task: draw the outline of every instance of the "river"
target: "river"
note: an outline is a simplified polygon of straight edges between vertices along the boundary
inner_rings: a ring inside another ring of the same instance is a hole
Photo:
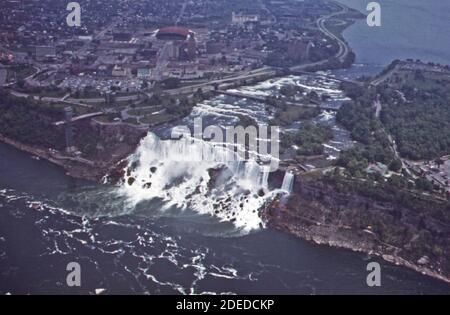
[[[381,6],[381,27],[369,27],[365,19],[359,20],[353,25],[344,31],[343,35],[356,55],[356,64],[351,70],[344,71],[348,76],[371,75],[378,73],[387,65],[396,59],[420,59],[426,62],[432,62],[444,64],[450,64],[450,42],[447,31],[450,27],[450,2],[439,0],[381,0],[377,1]],[[337,0],[341,3],[366,14],[370,13],[365,9],[370,0]]]
[[[208,169],[214,165],[181,164],[174,157],[180,149],[183,156],[188,151],[178,148],[162,158],[161,152],[167,152],[158,136],[148,136],[129,163],[138,164],[131,174],[136,180],[134,186],[111,187],[72,179],[66,176],[62,170],[44,161],[39,161],[4,144],[0,144],[0,259],[1,272],[0,293],[94,293],[96,289],[106,289],[107,293],[187,294],[191,293],[256,294],[321,294],[344,293],[373,294],[392,293],[447,293],[450,289],[448,285],[399,267],[380,261],[383,269],[383,285],[379,288],[369,288],[366,284],[366,265],[374,259],[364,255],[314,245],[281,232],[262,228],[257,210],[271,194],[278,193],[281,187],[267,187],[260,172],[254,168],[236,168],[233,179],[224,174],[222,183],[213,189],[202,186],[202,180],[208,176]],[[238,111],[262,122],[271,117],[264,112],[262,104],[220,96],[201,104],[181,123],[189,125],[195,117],[202,117],[207,124],[227,125],[234,121],[233,113]],[[265,82],[253,87],[242,87],[241,92],[266,95],[275,93],[284,84],[294,84],[320,92],[325,91],[333,97],[329,102],[337,106],[344,98],[334,81],[289,77]],[[317,119],[331,123],[334,127],[335,139],[327,153],[329,157],[336,156],[338,150],[352,144],[347,133],[334,125],[334,114],[324,112]],[[82,287],[69,289],[65,282],[68,262],[80,262],[82,273]],[[161,138],[169,131],[167,127],[155,131]],[[259,197],[255,191],[260,188],[266,189],[265,197]],[[135,184],[153,181],[151,189]],[[220,203],[220,212],[216,212],[213,203]],[[198,194],[197,187],[206,191]],[[244,204],[240,211],[238,203]]]
[[[312,244],[284,233],[264,228],[257,214],[257,208],[272,194],[283,193],[280,187],[268,187],[263,172],[255,167],[230,166],[230,171],[221,171],[221,180],[214,188],[203,184],[209,174],[208,169],[218,164],[180,164],[172,155],[186,155],[186,146],[167,156],[167,145],[158,138],[167,137],[169,127],[154,130],[156,135],[147,136],[129,163],[135,166],[129,176],[135,180],[135,184],[115,187],[71,179],[60,169],[45,161],[39,161],[4,144],[0,144],[0,293],[95,293],[95,289],[106,289],[106,293],[187,294],[409,294],[449,294],[449,285],[414,272],[364,255]],[[357,63],[351,70],[339,71],[335,75],[350,77],[373,72],[396,58],[404,58],[408,51],[404,44],[402,32],[390,36],[391,45],[383,47],[383,40],[357,43],[370,32],[357,23],[344,34],[358,55]],[[200,104],[182,124],[191,125],[194,117],[202,117],[206,124],[228,125],[234,121],[236,112],[262,122],[271,118],[260,103],[220,96]],[[239,89],[243,92],[264,95],[275,94],[283,84],[293,84],[318,91],[325,91],[333,97],[330,103],[339,105],[344,99],[336,83],[297,77],[287,77]],[[316,119],[331,123],[336,138],[327,147],[328,158],[333,159],[340,150],[352,145],[347,133],[336,125],[333,113],[324,112]],[[441,51],[443,42],[424,51],[420,37],[409,57],[446,61],[445,50]],[[382,287],[371,288],[366,285],[366,266],[371,261],[379,261],[382,267]],[[66,284],[68,262],[77,262],[81,265],[82,286],[69,288]],[[412,7],[397,7],[417,14],[416,22],[429,18],[429,10],[416,10],[418,5],[427,6],[418,2]],[[442,23],[439,34],[445,35],[445,21],[433,19],[433,23]],[[341,0],[355,6],[363,1]],[[264,196],[257,196],[258,189],[264,189]],[[370,53],[371,47],[378,52]],[[216,212],[218,203],[221,211]],[[393,1],[387,1],[393,8]]]

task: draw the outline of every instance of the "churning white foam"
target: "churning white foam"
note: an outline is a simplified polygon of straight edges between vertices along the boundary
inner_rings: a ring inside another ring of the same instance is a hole
[[[230,221],[237,227],[246,231],[259,228],[264,225],[259,215],[259,210],[282,191],[278,189],[271,192],[268,187],[269,168],[252,160],[243,160],[235,153],[225,148],[220,148],[208,142],[196,139],[183,137],[179,140],[162,140],[150,132],[142,141],[136,153],[130,157],[129,164],[125,170],[126,174],[120,192],[127,196],[131,207],[135,207],[140,201],[159,198],[164,200],[163,211],[175,207],[183,209],[191,209],[201,214],[213,215],[224,221]],[[235,158],[229,158],[231,153]]]

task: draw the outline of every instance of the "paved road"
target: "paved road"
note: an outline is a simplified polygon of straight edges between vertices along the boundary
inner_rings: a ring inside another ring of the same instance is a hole
[[[341,62],[343,62],[350,50],[347,44],[342,40],[326,28],[325,24],[327,20],[339,15],[344,14],[348,12],[348,8],[338,3],[334,2],[341,7],[341,10],[337,12],[328,15],[320,18],[316,22],[317,28],[328,37],[333,40],[337,41],[339,46],[339,50],[335,57]],[[324,64],[329,61],[326,59],[313,63],[296,66],[290,68],[291,71],[302,71],[310,67],[319,66]]]
[[[73,122],[85,119],[92,118],[98,116],[104,115],[106,113],[102,112],[94,112],[96,113],[91,113],[83,115],[78,116],[73,118],[72,121]],[[59,122],[55,122],[54,125],[58,126],[63,125],[67,122],[65,121],[57,121]]]
[[[187,6],[188,2],[189,1],[185,0],[180,11],[180,13],[175,23],[175,25],[178,25],[180,22],[183,16]]]
[[[414,176],[406,163],[399,153],[397,145],[391,134],[384,127],[381,121],[380,119],[380,121],[382,130],[386,135],[388,139],[390,148],[394,154],[395,158],[401,161],[402,167],[402,169],[406,171],[411,177],[415,177]],[[382,105],[378,97],[377,99],[374,103],[375,111],[376,109],[375,115],[377,119],[379,119],[381,111],[382,111]]]
[[[8,83],[6,83],[6,75],[7,71],[5,71],[5,81],[2,81],[1,75],[1,68],[0,71],[0,86],[9,87],[14,85],[19,81],[15,81]],[[40,72],[40,70],[37,66],[33,65],[36,71],[32,74],[25,78],[23,80],[27,82],[30,80]]]
[[[399,67],[397,64],[395,67],[386,73],[379,77],[373,80],[370,84],[375,87],[383,83],[388,79],[396,72],[398,71]]]
[[[382,108],[381,102],[378,100],[376,100],[374,104],[376,109],[375,115],[377,119],[378,117],[379,119],[380,115]]]
[[[327,20],[334,17],[338,15],[345,14],[348,12],[348,8],[336,2],[333,3],[335,3],[341,7],[340,11],[321,18],[317,21],[317,27],[327,36],[333,40],[337,41],[337,42],[339,46],[339,50],[335,57],[339,59],[342,63],[344,61],[349,51],[348,45],[341,39],[335,35],[325,27],[325,24]]]

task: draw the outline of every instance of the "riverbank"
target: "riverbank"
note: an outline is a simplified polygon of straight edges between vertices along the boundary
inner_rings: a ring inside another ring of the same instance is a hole
[[[300,238],[318,245],[348,250],[359,253],[363,253],[375,257],[381,258],[390,263],[410,269],[422,274],[447,283],[450,283],[450,276],[446,276],[426,267],[420,266],[394,254],[389,254],[384,250],[374,250],[373,247],[377,244],[369,241],[365,242],[361,240],[353,239],[354,234],[346,236],[341,230],[344,227],[330,226],[325,227],[318,222],[307,222],[307,224],[317,224],[317,228],[308,228],[305,226],[289,224],[288,222],[283,223],[275,219],[271,218],[268,225],[270,227],[293,235]]]
[[[133,153],[135,148],[131,151],[119,156],[112,162],[91,161],[89,160],[67,156],[60,152],[53,149],[47,149],[24,144],[4,136],[5,135],[0,134],[0,141],[39,159],[43,159],[59,167],[63,168],[68,176],[78,179],[90,180],[99,183],[106,174],[117,169],[117,160],[121,160]]]
[[[350,221],[346,221],[339,216],[343,207],[347,207],[361,209],[366,209],[369,213],[373,210],[377,211],[394,207],[394,205],[377,205],[377,201],[367,199],[358,195],[344,195],[336,193],[332,188],[318,188],[316,183],[309,182],[298,184],[302,177],[298,175],[291,198],[286,204],[276,201],[268,208],[262,210],[262,215],[267,224],[268,228],[278,230],[298,237],[314,244],[349,250],[380,258],[395,265],[405,267],[427,276],[450,283],[450,276],[439,271],[441,267],[433,261],[426,255],[415,257],[415,262],[411,260],[411,256],[405,257],[400,248],[386,243],[380,240],[369,225],[365,228],[355,229],[353,224],[359,220],[357,215]],[[56,158],[46,150],[24,145],[0,135],[0,140],[22,151],[50,162],[64,169],[67,175],[76,178],[100,182],[105,174],[109,174],[110,183],[114,184],[123,178],[126,164],[119,163],[102,166],[98,164],[91,165],[84,163]],[[322,192],[317,196],[317,189]],[[357,204],[352,204],[352,199]]]
[[[300,208],[291,206],[286,208],[282,205],[273,209],[274,213],[266,213],[269,227],[288,233],[317,244],[346,249],[379,257],[394,264],[404,266],[415,271],[449,283],[450,278],[438,270],[439,266],[432,265],[428,256],[422,255],[413,259],[403,257],[399,248],[377,240],[376,233],[367,227],[359,229],[352,228],[350,223],[343,224],[338,215],[343,210],[332,205],[339,202],[339,198],[332,198],[329,204],[323,205],[322,201],[326,197],[322,194],[315,196],[310,202],[304,204],[302,191],[298,191],[293,194],[293,200],[301,199],[297,204]],[[65,169],[69,176],[77,178],[89,179],[98,182],[103,178],[105,174],[112,173],[115,179],[123,179],[123,164],[117,164],[135,151],[137,145],[132,145],[118,154],[113,161],[108,162],[98,157],[91,161],[65,156],[64,153],[24,145],[11,139],[3,137],[0,140],[21,150],[49,161]],[[334,213],[338,216],[325,219],[320,218]],[[354,195],[346,198],[358,200],[359,196]],[[349,50],[342,46],[339,54]],[[103,152],[102,156],[108,155],[108,152]],[[356,216],[349,218],[357,220]],[[364,203],[360,207],[365,208]],[[322,27],[326,23],[321,23]],[[315,215],[310,214],[315,211]]]
[[[438,271],[439,265],[422,265],[417,262],[421,261],[426,264],[432,263],[426,255],[414,258],[416,262],[402,256],[398,248],[379,241],[374,233],[370,228],[362,229],[355,229],[351,227],[354,222],[350,220],[344,224],[339,216],[342,210],[351,199],[360,201],[359,205],[353,207],[365,209],[367,204],[375,205],[375,210],[379,210],[376,205],[376,201],[361,202],[362,198],[357,195],[343,197],[328,188],[330,192],[327,197],[323,190],[319,195],[305,195],[305,187],[314,187],[314,183],[309,185],[301,186],[295,185],[293,193],[287,206],[275,203],[267,210],[263,210],[262,215],[267,222],[267,227],[282,231],[316,244],[345,249],[378,257],[396,265],[403,266],[427,276],[450,283],[450,277]],[[113,163],[84,161],[71,159],[54,150],[44,149],[26,145],[0,135],[0,141],[32,155],[48,161],[64,169],[67,175],[76,178],[100,182],[106,174],[110,174],[110,184],[118,183],[123,177],[126,163],[120,163],[135,151],[136,147],[131,148],[116,158]],[[341,200],[347,200],[343,206]],[[357,216],[351,219],[357,221]],[[342,207],[335,207],[342,204]],[[277,183],[277,187],[281,186]]]
[[[447,223],[435,218],[426,211],[436,209],[413,209],[408,206],[394,202],[366,196],[347,189],[342,190],[337,188],[341,183],[329,184],[320,179],[309,179],[303,176],[296,176],[293,192],[288,201],[275,200],[267,209],[262,210],[262,216],[269,227],[291,234],[313,243],[357,252],[380,258],[395,265],[405,267],[427,276],[450,283],[450,260],[447,253],[446,237],[450,232],[450,227]],[[422,235],[428,236],[422,240]]]
[[[424,255],[417,257],[413,260],[406,258],[400,254],[395,246],[388,246],[376,240],[374,232],[367,228],[371,223],[366,224],[363,228],[349,228],[358,220],[358,216],[349,216],[348,221],[344,224],[339,216],[346,204],[336,207],[343,200],[361,200],[360,196],[355,194],[343,197],[329,189],[329,197],[323,193],[313,196],[309,202],[305,202],[306,198],[304,191],[295,187],[288,207],[273,210],[282,215],[263,214],[268,220],[268,227],[299,237],[313,243],[351,250],[357,252],[365,253],[382,258],[395,264],[400,265],[445,282],[450,283],[449,278],[436,271],[438,267],[428,267],[417,263]],[[113,184],[117,183],[124,178],[124,170],[127,165],[126,158],[136,151],[140,139],[138,134],[133,136],[133,144],[118,154],[112,162],[106,162],[108,157],[112,155],[112,151],[118,152],[110,144],[131,143],[129,140],[116,143],[127,132],[123,130],[119,132],[116,126],[98,126],[98,133],[111,139],[116,139],[112,142],[106,142],[101,146],[108,149],[91,161],[94,163],[62,159],[63,153],[52,150],[39,148],[25,145],[11,139],[1,137],[0,141],[10,144],[18,149],[47,160],[65,169],[68,176],[100,182],[106,174],[110,174],[108,183]],[[352,207],[359,209],[367,209],[364,202]],[[376,205],[377,201],[370,201],[366,204]],[[278,182],[274,187],[281,187],[281,182]],[[79,130],[87,131],[87,125]],[[375,212],[379,209],[374,207]]]

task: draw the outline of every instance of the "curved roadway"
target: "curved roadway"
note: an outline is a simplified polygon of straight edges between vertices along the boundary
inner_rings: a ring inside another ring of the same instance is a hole
[[[335,57],[341,62],[343,62],[350,50],[347,44],[340,38],[334,34],[326,28],[325,24],[327,20],[334,17],[348,12],[348,8],[341,4],[336,2],[333,2],[337,5],[341,7],[341,10],[337,12],[328,15],[320,18],[316,22],[317,28],[328,37],[333,40],[337,42],[339,46],[339,50]],[[313,63],[296,66],[290,68],[291,71],[301,71],[305,69],[310,67],[322,65],[329,61],[326,59]]]

